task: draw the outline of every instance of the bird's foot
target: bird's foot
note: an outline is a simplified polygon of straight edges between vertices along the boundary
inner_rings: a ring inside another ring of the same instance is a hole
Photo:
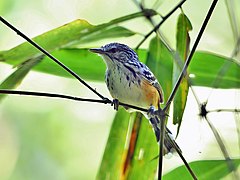
[[[150,106],[150,108],[148,110],[147,114],[149,118],[154,118],[155,116],[155,110],[154,106]]]
[[[117,111],[119,106],[119,100],[117,99],[113,99],[112,104],[111,105],[115,108],[113,109]]]

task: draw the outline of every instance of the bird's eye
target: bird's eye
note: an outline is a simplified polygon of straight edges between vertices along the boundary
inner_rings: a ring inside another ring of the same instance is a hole
[[[117,49],[118,48],[112,48],[108,51],[111,53],[116,53]]]

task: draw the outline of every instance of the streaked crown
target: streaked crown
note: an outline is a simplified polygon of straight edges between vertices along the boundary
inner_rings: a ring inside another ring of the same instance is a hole
[[[100,48],[93,48],[89,50],[96,53],[97,53],[101,55],[105,55],[106,56],[112,60],[118,61],[124,63],[124,62],[135,61],[139,61],[138,58],[138,57],[134,50],[127,46],[128,45],[117,43],[112,43],[105,45]]]

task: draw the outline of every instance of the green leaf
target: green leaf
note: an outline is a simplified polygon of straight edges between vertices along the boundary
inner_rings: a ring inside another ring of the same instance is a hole
[[[88,49],[63,49],[52,52],[52,56],[53,55],[68,67],[80,76],[81,78],[89,80],[100,81],[104,81],[104,74],[106,70],[106,67],[102,59],[98,56],[96,54],[90,53]],[[45,72],[55,75],[65,77],[73,77],[57,64],[51,60],[47,57],[45,57],[41,63],[33,69],[38,71]]]
[[[39,63],[42,58],[43,57],[38,57],[40,58],[31,59],[25,62],[25,63],[18,67],[16,71],[14,72],[3,81],[0,85],[0,89],[13,89],[17,87],[22,81],[27,74],[35,65]],[[1,93],[0,98],[1,101],[6,95],[2,95]]]
[[[141,116],[135,116],[139,118],[139,120],[135,119],[136,122],[140,124],[138,133],[137,134],[137,143],[135,148],[134,149],[134,154],[131,160],[131,163],[128,172],[127,179],[153,179],[155,178],[158,164],[158,160],[153,160],[158,154],[159,149],[156,140],[156,138],[151,126],[146,118],[141,114]]]
[[[114,118],[113,122],[108,139],[105,149],[102,161],[98,172],[97,179],[120,179],[122,172],[123,165],[127,150],[125,146],[128,129],[130,125],[129,124],[130,114],[127,112],[122,108],[120,108],[116,114],[115,118]]]
[[[206,180],[221,179],[223,178],[230,173],[227,166],[227,162],[224,160],[202,160],[204,161],[199,161],[191,162],[190,165],[193,171],[196,175],[199,180]],[[189,180],[187,179],[191,180],[192,178],[191,176],[184,165],[181,166],[164,175],[163,178],[165,180],[180,179]],[[236,167],[239,166],[240,162],[240,159],[235,159],[233,161]]]
[[[135,33],[134,32],[129,30],[125,28],[120,26],[115,26],[117,27],[112,27],[108,28],[105,30],[101,31],[97,31],[94,33],[92,33],[81,38],[81,40],[77,43],[88,43],[94,41],[96,41],[108,38],[109,39],[111,39],[119,37],[127,37],[135,35]]]
[[[129,20],[139,17],[141,17],[146,14],[150,16],[156,15],[156,12],[152,10],[143,10],[145,11],[132,14],[115,19],[107,23],[101,24],[96,26],[92,25],[85,20],[79,19],[67,24],[47,32],[32,39],[50,53],[53,51],[60,48],[68,47],[74,44],[79,43],[82,41],[86,42],[88,41],[87,37],[89,37],[89,41],[93,41],[95,37],[99,41],[101,33],[101,39],[108,38],[109,35],[113,37],[117,37],[128,36],[136,34],[125,28],[118,27],[116,24]],[[11,64],[16,65],[20,64],[28,59],[34,58],[42,54],[40,51],[27,42],[25,42],[16,47],[9,50],[0,52],[0,61],[4,61]],[[112,27],[121,32],[113,33],[114,29],[106,29],[111,27],[109,26],[116,26]]]
[[[220,77],[221,79],[218,84],[218,88],[230,89],[231,88],[240,88],[240,65],[234,62],[235,60],[225,57],[212,53],[201,51],[200,52],[196,52],[194,55],[191,63],[189,69],[190,76],[193,83],[193,85],[200,86],[211,87],[215,87],[215,81],[221,68],[225,65],[225,63],[229,64],[227,68],[225,74]]]
[[[61,48],[66,46],[70,43],[72,43],[79,39],[87,33],[84,31],[89,31],[90,29],[94,27],[94,26],[88,23],[87,21],[79,19],[65,25],[52,30],[45,33],[34,38],[33,37],[33,41],[34,41],[40,45],[46,50],[51,52],[52,51],[58,48]],[[30,59],[42,54],[39,50],[34,47],[28,42],[25,42],[7,51],[1,52],[0,57],[0,61],[4,61],[11,64],[16,65],[20,64],[28,59]]]
[[[179,54],[182,60],[185,60],[188,54],[189,50],[190,40],[189,31],[193,30],[192,29],[192,26],[190,21],[187,16],[183,13],[181,13],[178,18],[177,27],[176,42],[177,40],[177,51]]]
[[[162,41],[157,37],[156,37],[152,39],[150,43],[148,55],[146,63],[147,65],[155,75],[161,85],[163,89],[164,95],[164,99],[166,100],[169,96],[171,92],[172,88],[172,77],[173,71],[172,73],[173,67],[173,57],[171,53],[170,53],[168,49]]]
[[[189,50],[190,39],[189,32],[192,28],[190,21],[184,13],[181,13],[178,18],[177,29],[176,39],[177,43],[177,53],[179,58],[175,60],[180,62],[173,63],[173,85],[175,84],[181,71],[183,62],[184,61],[186,60]],[[186,104],[189,87],[187,78],[184,78],[181,83],[178,89],[174,99],[173,102],[173,124],[178,124],[178,128],[177,133],[178,135],[180,127],[181,126],[182,118]]]

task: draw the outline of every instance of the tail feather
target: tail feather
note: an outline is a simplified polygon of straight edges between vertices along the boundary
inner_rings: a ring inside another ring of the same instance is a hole
[[[181,153],[181,150],[177,144],[172,136],[172,134],[170,130],[166,127],[165,126],[166,131],[165,129],[164,145],[164,155],[170,153],[176,152],[176,147]],[[159,142],[160,136],[160,131],[161,131],[158,125],[160,124],[160,123],[157,117],[153,117],[149,119],[154,131],[156,138],[157,142]]]

